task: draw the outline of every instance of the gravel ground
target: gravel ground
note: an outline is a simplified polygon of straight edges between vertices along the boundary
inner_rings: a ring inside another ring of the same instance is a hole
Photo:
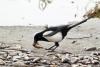
[[[0,67],[19,67],[100,67],[100,44],[100,20],[96,19],[92,19],[81,25],[76,27],[69,31],[68,35],[66,36],[64,40],[60,42],[60,47],[57,48],[55,52],[48,52],[47,50],[43,49],[37,49],[32,46],[34,35],[38,32],[44,30],[42,29],[46,29],[42,26],[0,26]],[[53,45],[55,43],[42,42],[44,41],[40,42],[39,43],[45,48],[47,48]]]

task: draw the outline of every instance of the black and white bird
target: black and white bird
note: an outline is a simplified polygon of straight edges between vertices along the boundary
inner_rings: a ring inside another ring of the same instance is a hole
[[[50,27],[38,33],[34,36],[34,41],[33,46],[37,48],[42,48],[38,43],[38,41],[42,41],[53,42],[56,44],[54,45],[49,48],[48,49],[48,50],[52,50],[53,51],[59,46],[59,42],[62,41],[69,31],[70,30],[78,25],[79,25],[85,22],[91,18],[93,17],[90,17],[82,21],[75,24],[65,25],[58,26],[54,27]]]

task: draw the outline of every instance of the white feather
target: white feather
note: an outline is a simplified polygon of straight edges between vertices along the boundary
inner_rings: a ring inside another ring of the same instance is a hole
[[[49,36],[43,38],[46,38],[48,41],[53,42],[58,42],[62,40],[62,34],[59,32],[54,35],[49,37]],[[45,34],[46,34],[46,33],[45,32]]]
[[[47,35],[53,32],[54,31],[45,31],[47,32],[43,33],[43,36]]]

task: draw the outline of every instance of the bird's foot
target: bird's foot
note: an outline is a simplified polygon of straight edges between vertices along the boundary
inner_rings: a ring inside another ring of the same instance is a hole
[[[49,51],[47,52],[54,52],[54,50],[50,48],[48,48],[44,49]]]
[[[44,50],[51,50],[51,48],[47,48]]]
[[[48,50],[48,52],[56,52],[53,50]]]
[[[40,45],[34,45],[35,48],[44,48]]]

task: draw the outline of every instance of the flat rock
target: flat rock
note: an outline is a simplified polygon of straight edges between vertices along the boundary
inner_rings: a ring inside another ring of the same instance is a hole
[[[34,63],[40,61],[42,59],[40,57],[36,57],[33,61]]]
[[[71,59],[71,63],[77,63],[79,60],[79,58],[77,57],[72,57]]]
[[[62,55],[61,62],[64,63],[69,63],[70,65],[71,61],[70,63],[71,59],[70,61],[71,57],[70,54],[65,54],[67,55]]]
[[[3,49],[11,47],[9,46],[11,45],[5,44],[7,43],[0,42],[0,49]]]
[[[18,61],[20,58],[21,60],[21,56],[13,56],[12,60],[14,61]]]
[[[23,63],[25,62],[21,61],[16,61],[18,62],[14,62],[12,65],[15,67],[25,67],[27,65]]]
[[[87,47],[83,50],[88,51],[94,51],[98,49],[95,47]]]
[[[12,44],[13,45],[9,48],[12,49],[18,50],[22,49],[22,48],[21,44],[17,43],[19,44],[16,43]]]
[[[5,65],[5,60],[4,62],[1,58],[0,60],[0,65]]]

